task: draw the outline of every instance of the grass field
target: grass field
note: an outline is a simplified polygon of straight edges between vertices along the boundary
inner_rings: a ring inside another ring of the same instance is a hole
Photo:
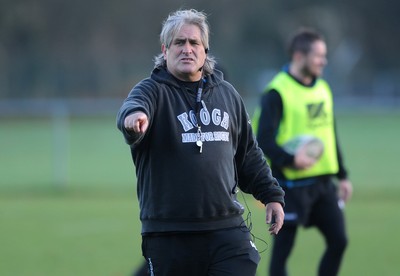
[[[75,118],[68,123],[62,139],[57,139],[60,135],[57,125],[51,119],[0,119],[0,276],[38,275],[129,275],[141,261],[138,210],[136,197],[134,172],[128,149],[115,126],[114,117]],[[340,275],[399,275],[400,267],[398,263],[400,240],[397,235],[400,228],[400,185],[396,174],[400,149],[398,142],[400,113],[361,114],[343,113],[338,116],[340,138],[354,188],[354,199],[345,207],[350,241]],[[300,231],[289,265],[290,275],[315,275],[318,260],[323,250],[323,240],[314,229]],[[254,234],[271,244],[264,222],[264,211],[247,196],[253,215]],[[262,255],[258,275],[265,275],[270,252],[269,247]],[[262,241],[256,241],[259,251],[267,247]]]

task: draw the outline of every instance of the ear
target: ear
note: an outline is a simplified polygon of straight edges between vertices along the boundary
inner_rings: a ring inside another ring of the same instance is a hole
[[[164,56],[164,59],[166,59],[166,54],[167,48],[164,43],[163,45],[162,43],[161,48],[161,50]]]
[[[304,59],[305,54],[299,51],[297,51],[293,53],[292,60],[296,61],[300,61],[300,60]]]

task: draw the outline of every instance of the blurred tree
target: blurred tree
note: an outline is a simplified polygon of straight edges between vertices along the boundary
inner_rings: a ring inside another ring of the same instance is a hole
[[[224,0],[214,1],[176,0],[160,1],[150,0],[120,1],[90,0],[72,0],[68,1],[54,0],[1,0],[0,5],[0,98],[45,97],[121,97],[126,95],[132,85],[148,75],[153,66],[153,57],[160,52],[159,35],[162,21],[170,12],[179,8],[195,8],[208,13],[211,27],[211,53],[215,55],[229,73],[230,79],[244,96],[259,92],[268,72],[278,69],[287,59],[283,46],[289,34],[300,26],[312,26],[324,33],[329,43],[330,61],[326,74],[341,95],[375,95],[383,82],[390,91],[389,96],[400,96],[400,88],[396,81],[400,76],[399,67],[400,60],[397,53],[400,38],[396,35],[400,22],[397,14],[400,2],[386,0],[380,1],[308,0],[300,1],[256,0],[251,2]]]

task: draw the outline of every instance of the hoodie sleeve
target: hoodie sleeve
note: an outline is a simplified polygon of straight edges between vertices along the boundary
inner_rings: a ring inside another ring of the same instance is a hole
[[[271,170],[265,159],[263,152],[259,147],[251,127],[251,123],[242,101],[241,106],[241,119],[239,131],[240,135],[238,142],[238,146],[235,158],[238,174],[238,184],[240,189],[246,193],[252,194],[255,198],[265,204],[272,202],[278,202],[284,205],[284,192],[276,180],[272,175]]]
[[[117,115],[117,119],[116,120],[118,129],[122,132],[126,142],[128,145],[132,146],[140,142],[146,134],[137,134],[131,131],[126,130],[124,126],[124,120],[128,115],[138,111],[144,112],[148,117],[150,127],[153,114],[155,101],[156,89],[156,84],[150,79],[145,79],[136,85],[130,92],[128,96],[124,101]]]

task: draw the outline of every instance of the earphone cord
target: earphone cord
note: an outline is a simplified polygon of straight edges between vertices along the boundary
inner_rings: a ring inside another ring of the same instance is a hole
[[[265,248],[263,250],[259,251],[260,254],[265,252],[268,248],[269,246],[268,242],[267,242],[261,238],[258,237],[252,233],[253,224],[252,223],[252,213],[248,205],[245,197],[242,191],[240,190],[244,203],[248,212],[246,218],[242,223],[241,225],[240,225],[242,229],[245,228],[247,229],[245,230],[241,230],[244,231],[249,232],[252,238],[252,240],[254,243],[258,240],[265,244]],[[245,225],[242,224],[244,223]]]

